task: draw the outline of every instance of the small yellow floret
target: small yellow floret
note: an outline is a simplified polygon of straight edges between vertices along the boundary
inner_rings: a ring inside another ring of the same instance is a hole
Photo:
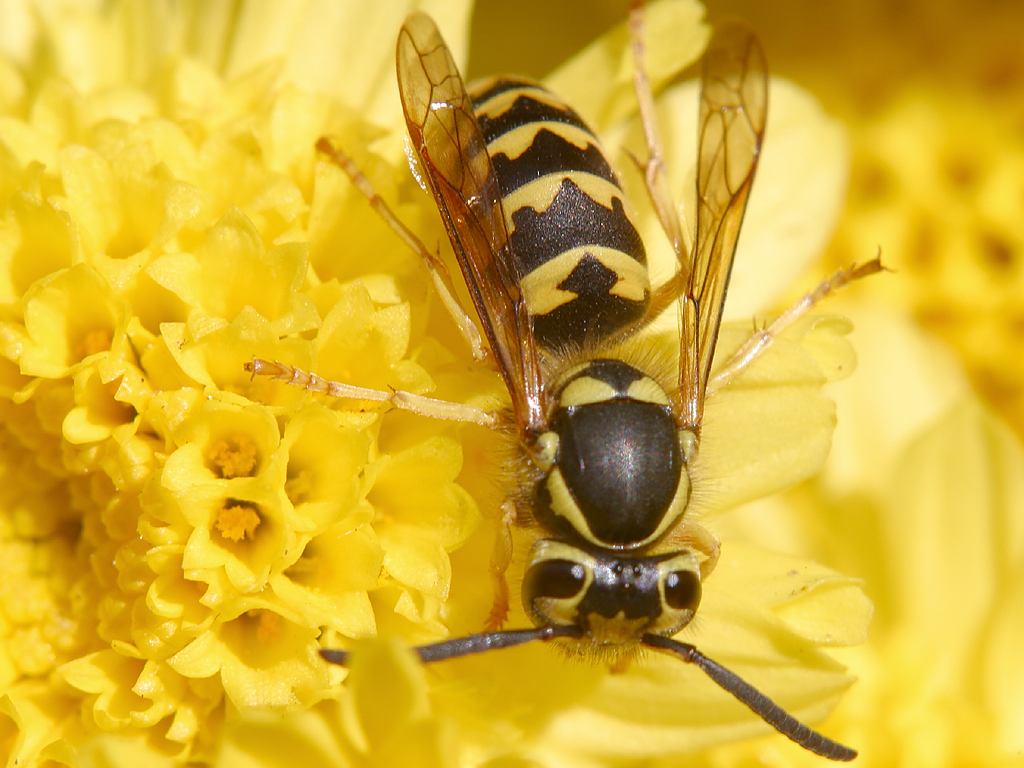
[[[254,505],[234,500],[228,500],[217,516],[214,525],[222,537],[234,542],[253,539],[261,520],[258,510]]]
[[[245,477],[254,475],[257,467],[259,457],[257,447],[251,438],[243,435],[220,439],[214,442],[207,453],[207,462],[218,476],[225,478]]]

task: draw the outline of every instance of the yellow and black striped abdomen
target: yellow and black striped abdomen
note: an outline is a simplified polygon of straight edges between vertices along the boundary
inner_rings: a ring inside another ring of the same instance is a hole
[[[625,207],[624,194],[593,133],[570,107],[544,88],[529,81],[501,78],[475,84],[469,89],[501,192],[511,249],[538,343],[548,349],[585,346],[609,336],[642,317],[649,297],[649,280],[643,243]]]

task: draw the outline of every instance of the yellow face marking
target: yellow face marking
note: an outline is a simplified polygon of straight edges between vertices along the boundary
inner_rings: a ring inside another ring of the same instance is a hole
[[[628,254],[603,246],[588,245],[571,249],[537,267],[522,279],[521,284],[528,310],[531,315],[544,315],[575,299],[578,294],[557,288],[568,277],[584,255],[589,254],[617,276],[617,283],[609,290],[610,294],[626,300],[643,301],[649,288],[649,277],[646,267]]]
[[[531,565],[546,560],[563,560],[582,563],[588,572],[588,578],[582,591],[589,587],[593,571],[597,564],[596,559],[588,553],[570,544],[559,540],[549,539],[540,539],[534,546],[529,560]]]
[[[592,145],[597,146],[597,142],[592,135],[577,126],[553,121],[537,121],[520,126],[501,135],[487,145],[488,153],[492,158],[502,153],[512,160],[519,157],[530,148],[540,131],[545,129],[563,139],[567,142],[583,150]]]
[[[588,614],[589,635],[596,641],[600,643],[625,644],[639,641],[640,637],[651,622],[651,617],[641,617],[634,619],[627,619],[622,611],[615,616],[610,618],[594,613]]]
[[[613,399],[616,395],[615,389],[610,385],[597,379],[587,376],[582,376],[571,381],[562,391],[558,400],[559,405],[563,407],[579,406],[607,401]]]
[[[495,118],[509,110],[520,96],[527,96],[534,101],[561,111],[568,111],[566,103],[549,92],[531,84],[522,84],[524,85],[498,93],[479,105],[474,105],[474,111],[480,117]]]
[[[533,609],[547,622],[566,624],[575,624],[577,619],[577,607],[584,598],[594,579],[594,572],[597,562],[591,555],[566,543],[555,540],[540,540],[534,547],[529,560],[529,567],[544,561],[555,560],[563,560],[583,565],[585,576],[584,581],[579,590],[574,596],[562,598],[540,597],[535,598]]]
[[[695,609],[677,609],[669,605],[665,593],[665,582],[670,573],[674,571],[687,571],[696,575],[699,582],[700,576],[700,567],[698,557],[693,551],[683,550],[675,556],[658,564],[659,577],[658,582],[659,600],[661,607],[661,611],[649,630],[656,633],[670,632],[674,633],[690,622],[695,614]]]
[[[635,400],[651,403],[664,406],[669,406],[670,402],[667,395],[664,391],[655,381],[648,377],[643,377],[632,382],[627,391],[627,396]]]
[[[506,214],[506,223],[509,233],[514,232],[513,214],[520,209],[528,207],[540,213],[549,208],[565,180],[570,180],[587,196],[605,208],[612,209],[612,199],[623,200],[623,192],[619,187],[603,178],[586,172],[558,170],[534,180],[520,187],[502,199],[502,204]]]

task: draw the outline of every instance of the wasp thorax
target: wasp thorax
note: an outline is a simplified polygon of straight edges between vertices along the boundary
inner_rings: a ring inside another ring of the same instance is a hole
[[[555,532],[578,536],[597,547],[625,550],[646,546],[661,536],[684,511],[689,497],[689,482],[680,436],[667,394],[654,380],[619,360],[594,360],[572,371],[557,392],[557,406],[550,420],[551,430],[540,439],[553,456],[545,477],[537,484],[535,501],[538,519]]]
[[[541,540],[534,546],[523,584],[524,607],[536,625],[569,625],[582,627],[590,638],[599,643],[626,643],[639,640],[644,633],[674,634],[691,620],[700,601],[701,591],[698,560],[694,552],[684,551],[645,557],[636,557],[579,548],[562,541]]]

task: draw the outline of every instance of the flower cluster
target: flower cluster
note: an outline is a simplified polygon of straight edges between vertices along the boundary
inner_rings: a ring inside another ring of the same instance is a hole
[[[390,243],[392,265],[377,273],[379,259],[360,258],[340,239],[330,240],[349,275],[343,281],[310,269],[315,229],[339,201],[336,169],[318,167],[312,146],[329,127],[330,102],[285,85],[273,66],[227,82],[190,60],[171,61],[149,87],[86,93],[57,78],[34,82],[8,65],[3,123],[2,320],[3,584],[0,605],[4,691],[14,730],[13,753],[24,759],[61,756],[75,730],[141,733],[160,754],[194,758],[215,741],[226,701],[239,710],[304,708],[332,694],[332,680],[317,654],[318,638],[361,638],[377,631],[369,590],[397,614],[430,626],[451,583],[448,553],[463,541],[477,520],[476,503],[454,482],[462,465],[460,446],[449,433],[434,428],[382,450],[379,414],[327,407],[297,393],[250,380],[242,365],[254,355],[292,360],[361,383],[428,390],[433,380],[407,355],[414,317],[428,315],[423,291],[414,312],[400,274],[417,272],[416,258]],[[433,491],[429,518],[415,492],[400,492],[408,485]],[[334,214],[350,225],[366,216],[343,209]]]
[[[125,3],[104,17],[39,15],[39,47],[64,62],[76,44],[109,49],[89,77],[69,78],[45,58],[0,62],[0,564],[0,741],[14,762],[155,764],[223,760],[255,752],[262,761],[294,764],[297,753],[328,754],[339,764],[477,764],[503,754],[555,766],[685,752],[765,728],[725,694],[677,663],[654,659],[625,675],[572,664],[543,647],[465,661],[428,685],[409,655],[389,643],[368,644],[348,675],[323,663],[317,651],[381,634],[415,643],[480,629],[490,603],[487,565],[501,493],[493,436],[355,402],[328,402],[275,382],[252,380],[242,366],[254,357],[284,360],[329,377],[369,387],[393,387],[491,406],[500,401],[501,379],[473,364],[430,289],[422,264],[380,222],[338,169],[313,151],[318,136],[335,133],[358,153],[383,194],[427,241],[444,238],[435,213],[402,169],[399,122],[368,110],[358,116],[331,97],[299,87],[280,65],[255,63],[240,74],[225,74],[196,57],[172,50],[134,79],[116,66],[132,57],[126,29],[148,29]],[[820,647],[859,642],[870,610],[856,582],[809,563],[767,553],[737,539],[709,586],[699,639],[704,649],[772,690],[804,717],[822,716],[851,680]],[[747,377],[708,405],[706,476],[714,510],[771,491],[816,472],[827,451],[835,417],[820,386],[853,368],[843,322],[817,319],[803,324]],[[705,39],[695,4],[662,5],[652,51],[678,46],[681,28],[694,57]],[[561,86],[585,94],[597,61],[614,73],[626,52],[621,28],[560,72]],[[791,87],[778,102],[811,117],[801,124],[840,180],[843,160],[833,126]],[[606,124],[624,118],[621,81],[603,103],[584,107]],[[809,212],[803,254],[808,257],[834,211]],[[381,29],[380,51],[389,49],[400,18],[383,12],[364,29]],[[370,81],[391,57],[378,52],[346,77]],[[839,596],[845,611],[826,632],[820,618]],[[732,329],[722,346],[739,346],[745,331]],[[728,435],[738,429],[746,440],[734,450]],[[654,73],[662,81],[686,60]],[[350,47],[365,51],[352,30]]]

